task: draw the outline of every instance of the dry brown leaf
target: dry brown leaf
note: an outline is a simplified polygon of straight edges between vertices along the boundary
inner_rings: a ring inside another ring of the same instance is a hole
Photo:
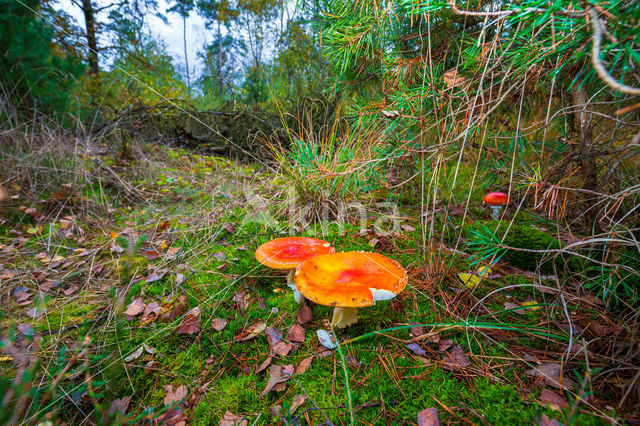
[[[463,369],[470,366],[471,362],[464,352],[460,346],[456,344],[449,353],[446,358],[444,364],[445,367],[448,367],[454,370],[458,370]]]
[[[161,280],[164,276],[166,274],[167,270],[158,270],[153,272],[148,275],[145,281],[148,283],[152,283]]]
[[[408,232],[413,232],[417,229],[412,226],[407,224],[403,224],[399,226],[402,227],[400,228]]]
[[[269,379],[266,387],[260,395],[260,396],[264,396],[272,390],[277,391],[284,390],[286,387],[285,382],[289,380],[294,371],[293,364],[283,366],[279,365],[273,365],[269,367]]]
[[[436,407],[432,407],[423,410],[419,412],[417,418],[418,426],[438,426],[439,424],[438,416]]]
[[[124,415],[126,412],[130,403],[132,396],[131,396],[120,399],[116,399],[112,401],[108,410],[107,413],[108,416],[114,416],[117,414]]]
[[[165,406],[172,405],[180,401],[187,396],[188,390],[185,385],[181,385],[174,391],[172,385],[166,385],[165,387],[166,395],[163,402]]]
[[[315,356],[310,356],[306,358],[305,358],[299,362],[295,369],[295,374],[302,374],[306,372],[309,369],[312,362]]]
[[[132,317],[136,316],[143,312],[145,308],[145,304],[142,300],[141,298],[138,298],[128,305],[126,310],[125,310],[124,314],[129,316]]]
[[[516,310],[511,313],[514,313],[520,315],[526,315],[526,313],[524,309],[518,309],[518,308],[521,308],[521,306],[517,304],[510,302],[506,302],[504,303],[504,307],[506,310],[517,309],[519,310]]]
[[[180,324],[176,330],[177,334],[192,334],[196,333],[200,330],[201,318],[201,309],[198,307],[193,308],[193,309],[186,313]]]
[[[258,368],[257,367],[256,373],[259,373],[265,370],[271,363],[273,359],[273,357],[271,356],[267,356],[267,358],[261,364]]]
[[[63,289],[63,293],[67,296],[74,294],[78,289],[77,285],[73,285],[66,289]]]
[[[228,411],[227,411],[224,416],[219,422],[219,426],[248,426],[248,421],[246,417],[234,414]]]
[[[560,426],[560,424],[558,420],[550,418],[546,414],[542,414],[541,418],[538,424],[540,426]]]
[[[422,347],[417,343],[411,343],[407,345],[406,344],[406,348],[412,351],[415,355],[422,356],[426,355],[426,353]]]
[[[302,343],[306,342],[305,341],[305,332],[304,328],[297,324],[293,324],[288,331],[287,336],[287,340],[291,342]]]
[[[145,309],[142,316],[141,321],[143,323],[148,323],[155,320],[161,312],[162,308],[157,302],[151,302]]]
[[[438,350],[441,352],[443,352],[450,348],[453,344],[453,341],[450,339],[440,339],[438,342]]]
[[[217,318],[212,320],[212,328],[217,331],[221,331],[227,326],[228,322],[228,320],[220,318]]]
[[[545,388],[541,391],[540,400],[544,405],[548,404],[550,409],[556,410],[560,410],[567,407],[567,401],[555,392]]]
[[[254,338],[263,332],[266,328],[266,322],[259,322],[253,324],[245,329],[239,330],[236,334],[234,338],[235,341],[246,341]]]
[[[559,363],[544,363],[540,365],[525,371],[525,373],[534,377],[541,377],[549,385],[559,389],[572,389],[576,384],[573,380],[561,377],[561,367]]]
[[[308,304],[304,303],[297,315],[297,320],[299,324],[305,324],[313,320],[313,316],[312,311]]]
[[[174,304],[173,308],[165,313],[161,314],[161,319],[167,320],[165,319],[173,320],[177,318],[182,316],[188,309],[187,299],[185,295],[180,295],[178,299]]]
[[[299,395],[294,395],[293,400],[289,409],[289,413],[292,415],[306,400],[306,395],[302,394],[297,394]]]

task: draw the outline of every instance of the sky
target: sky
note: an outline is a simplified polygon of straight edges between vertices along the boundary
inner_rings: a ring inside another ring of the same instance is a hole
[[[183,22],[181,16],[175,13],[164,13],[168,23],[167,25],[159,18],[155,16],[148,16],[147,20],[147,24],[151,33],[155,36],[164,41],[167,46],[168,53],[171,55],[178,70],[183,71],[184,66]],[[213,38],[213,31],[206,29],[204,19],[192,11],[187,19],[187,52],[191,74],[197,76],[203,67],[202,61],[198,59],[197,52],[201,50],[205,44],[211,42]],[[84,17],[79,7],[73,4],[71,0],[58,0],[58,5],[75,19],[77,24],[84,28]],[[169,7],[166,0],[157,0],[159,12],[165,12]]]

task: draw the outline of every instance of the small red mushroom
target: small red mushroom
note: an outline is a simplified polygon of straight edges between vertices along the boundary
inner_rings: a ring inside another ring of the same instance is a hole
[[[484,197],[483,202],[488,205],[492,211],[491,218],[493,220],[499,220],[499,213],[501,209],[504,205],[508,204],[509,200],[509,196],[507,194],[500,192],[491,192]]]

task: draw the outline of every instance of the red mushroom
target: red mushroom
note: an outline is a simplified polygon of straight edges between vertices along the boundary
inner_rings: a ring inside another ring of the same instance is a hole
[[[332,327],[342,328],[357,322],[357,309],[375,305],[377,301],[390,300],[403,291],[408,281],[407,273],[398,262],[383,255],[376,253],[352,251],[319,255],[302,263],[298,268],[295,274],[295,280],[297,288],[305,297],[314,302],[322,305],[334,307],[333,317],[331,323]]]
[[[499,213],[501,209],[504,205],[508,204],[509,200],[509,196],[507,194],[500,192],[491,192],[484,197],[483,202],[488,205],[492,211],[491,218],[493,220],[499,220]]]
[[[276,269],[289,270],[287,281],[287,285],[294,290],[294,299],[300,303],[304,302],[304,298],[297,289],[294,280],[295,269],[304,261],[315,256],[334,252],[334,248],[328,242],[309,237],[289,237],[275,239],[261,245],[256,251],[255,255],[257,260],[264,265]]]

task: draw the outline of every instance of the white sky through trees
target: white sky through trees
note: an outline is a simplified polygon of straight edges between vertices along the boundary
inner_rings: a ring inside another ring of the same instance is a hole
[[[164,23],[161,19],[151,14],[147,16],[146,23],[151,34],[164,42],[176,68],[181,74],[185,74],[184,67],[183,24],[182,17],[176,13],[165,13],[169,6],[165,0],[158,0],[158,13],[163,13],[169,24]],[[203,67],[203,62],[196,54],[203,49],[205,45],[213,40],[214,31],[206,29],[204,19],[193,10],[187,18],[187,45],[189,66],[192,76],[198,77]],[[80,8],[73,4],[71,0],[58,0],[58,7],[68,13],[76,20],[76,24],[84,28],[84,17]],[[99,14],[99,20],[104,20],[105,13]],[[99,43],[104,44],[100,38]],[[98,1],[98,5],[104,2]],[[100,66],[106,66],[103,62]]]

